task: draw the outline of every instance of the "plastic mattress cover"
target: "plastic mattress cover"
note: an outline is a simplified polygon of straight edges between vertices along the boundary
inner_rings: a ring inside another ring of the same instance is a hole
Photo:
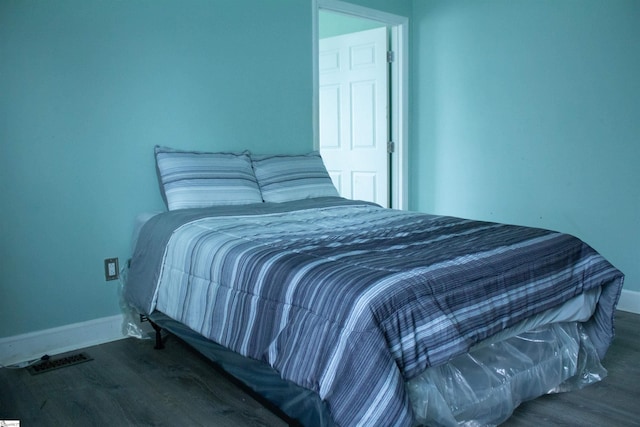
[[[588,335],[580,323],[590,317],[601,292],[597,289],[525,323],[517,328],[480,344],[468,353],[457,357],[442,365],[431,367],[405,384],[413,409],[415,426],[493,426],[504,422],[520,403],[550,393],[571,391],[602,380],[607,374]],[[275,370],[268,366],[246,364],[242,357],[207,340],[178,322],[168,319],[170,323],[161,325],[186,341],[227,371],[273,403],[285,413],[306,425],[334,426],[324,402],[311,392],[281,379]],[[137,312],[122,299],[122,288],[128,279],[126,266],[121,272],[120,303],[124,315],[123,332],[127,336],[149,340],[149,332],[141,326]],[[156,213],[142,215],[137,219],[136,234],[143,223]]]
[[[466,354],[457,357],[445,364],[427,369],[424,373],[408,381],[406,385],[414,413],[416,426],[493,426],[504,422],[520,403],[548,393],[571,391],[601,380],[608,374],[600,363],[596,350],[579,322],[566,322],[552,324],[519,334],[506,340],[477,348]]]

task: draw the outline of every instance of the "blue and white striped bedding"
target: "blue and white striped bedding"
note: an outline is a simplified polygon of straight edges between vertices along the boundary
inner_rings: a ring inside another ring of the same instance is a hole
[[[156,168],[162,196],[169,210],[193,208],[221,205],[229,205],[258,203],[262,202],[262,196],[253,170],[250,156],[248,152],[238,153],[215,153],[178,150],[166,147],[155,146],[154,150],[156,161]]]
[[[585,291],[601,287],[604,298],[586,327],[602,355],[613,337],[612,317],[624,276],[587,244],[571,236],[546,230],[384,209],[370,204],[331,198],[284,203],[252,205],[246,209],[224,207],[165,213],[153,218],[143,227],[124,295],[143,313],[157,309],[207,337],[246,356],[267,361],[286,379],[317,392],[328,404],[338,425],[411,425],[412,415],[404,385],[405,381],[468,350],[477,343],[529,317],[556,306]]]
[[[300,155],[270,155],[260,156],[252,155],[252,165],[257,180],[260,187],[260,191],[265,202],[282,202],[307,198],[330,197],[337,197],[338,193],[318,151]]]

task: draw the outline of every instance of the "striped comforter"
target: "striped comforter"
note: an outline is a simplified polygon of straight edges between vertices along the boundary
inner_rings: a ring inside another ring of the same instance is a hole
[[[264,204],[259,208],[214,212],[201,209],[160,215],[143,228],[125,292],[142,313],[157,309],[207,337],[246,356],[266,361],[286,379],[317,392],[328,404],[338,425],[410,425],[412,416],[403,383],[430,366],[441,364],[495,333],[565,301],[590,288],[601,287],[611,302],[599,305],[590,332],[603,353],[613,337],[612,315],[624,276],[586,244],[571,236],[546,230],[379,208],[372,205],[335,198],[299,203]],[[154,239],[161,242],[161,249],[146,246]]]

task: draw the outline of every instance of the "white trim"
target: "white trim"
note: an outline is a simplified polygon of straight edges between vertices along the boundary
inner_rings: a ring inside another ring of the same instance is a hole
[[[640,292],[636,291],[632,291],[623,289],[621,293],[620,299],[617,308],[620,310],[640,314]]]
[[[381,22],[391,27],[393,49],[396,53],[396,59],[393,64],[392,91],[394,99],[390,100],[393,107],[391,121],[393,125],[391,136],[396,146],[396,155],[392,157],[392,207],[400,209],[408,209],[408,180],[409,90],[409,18],[337,0],[312,0],[312,25],[313,87],[312,104],[313,145],[316,150],[319,146],[319,87],[318,64],[318,9],[324,9],[334,12],[342,13]]]
[[[326,9],[335,12],[362,17],[367,19],[374,20],[385,23],[389,25],[402,25],[408,23],[408,19],[409,18],[370,8],[350,3],[340,0],[316,0],[314,6],[315,10],[320,9]]]
[[[0,365],[8,366],[23,362],[40,358],[46,354],[53,355],[114,341],[125,337],[122,327],[123,323],[123,315],[114,315],[114,316],[97,319],[34,332],[4,338],[0,338]]]

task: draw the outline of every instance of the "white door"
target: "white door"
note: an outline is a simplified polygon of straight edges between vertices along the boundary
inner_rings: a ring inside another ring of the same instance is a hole
[[[387,40],[387,29],[383,27],[319,40],[319,149],[332,179],[341,196],[346,198],[371,201],[389,208],[389,156],[387,146],[389,132]]]

